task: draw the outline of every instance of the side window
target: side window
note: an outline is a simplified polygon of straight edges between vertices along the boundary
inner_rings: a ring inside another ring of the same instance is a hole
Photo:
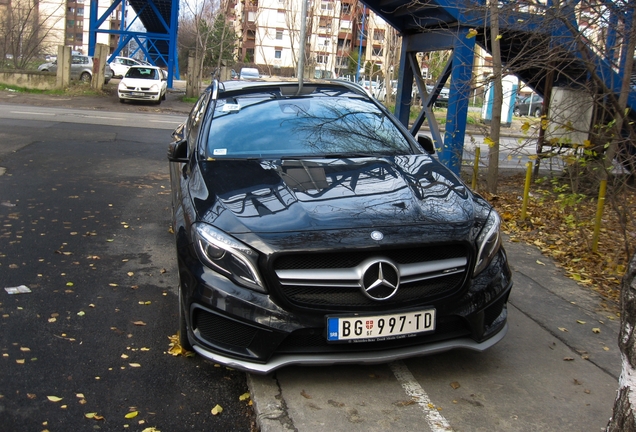
[[[81,64],[82,62],[82,60],[80,56],[72,56],[72,64]]]
[[[193,108],[188,119],[189,135],[187,138],[188,142],[188,154],[192,154],[194,152],[205,114],[207,108],[209,103],[211,92],[207,90],[199,99]]]

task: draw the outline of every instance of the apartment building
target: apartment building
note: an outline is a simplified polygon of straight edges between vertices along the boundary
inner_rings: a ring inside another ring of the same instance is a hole
[[[385,60],[385,33],[388,25],[356,0],[309,0],[307,15],[307,50],[309,54],[304,68],[312,77],[319,78],[342,77],[351,73],[350,63],[358,58],[358,53],[362,54],[361,67],[368,62],[382,71]],[[256,64],[263,73],[271,75],[291,76],[296,74],[300,42],[301,12],[302,0],[240,0],[230,5],[234,12],[232,17],[239,40],[237,57],[239,61]]]

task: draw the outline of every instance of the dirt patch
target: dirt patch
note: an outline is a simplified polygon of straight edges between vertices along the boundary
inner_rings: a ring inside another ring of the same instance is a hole
[[[120,103],[116,91],[120,79],[113,79],[105,87],[102,96],[88,95],[82,95],[82,91],[76,88],[63,95],[50,95],[25,93],[7,90],[0,91],[0,103],[9,103],[36,106],[44,106],[57,107],[124,112],[143,112],[185,114],[189,113],[194,104],[190,102],[182,102],[186,91],[179,89],[168,89],[165,100],[159,105],[146,102],[132,102]]]

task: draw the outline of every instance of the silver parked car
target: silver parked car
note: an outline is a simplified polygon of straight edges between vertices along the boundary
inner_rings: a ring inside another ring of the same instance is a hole
[[[91,81],[93,68],[93,57],[84,55],[72,55],[70,77],[73,80],[80,80],[87,83]],[[57,60],[49,63],[45,63],[39,66],[38,70],[42,72],[50,72],[57,73]],[[108,64],[105,64],[104,69],[104,83],[107,84],[113,76],[112,70]]]

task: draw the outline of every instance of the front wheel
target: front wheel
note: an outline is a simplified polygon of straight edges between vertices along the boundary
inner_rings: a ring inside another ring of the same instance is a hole
[[[124,104],[125,103],[125,99],[120,98],[120,100],[119,98],[120,103]]]
[[[87,72],[85,72],[81,74],[80,79],[83,83],[90,83],[91,79],[91,75]]]
[[[540,117],[542,112],[543,111],[539,108],[537,108],[534,112],[534,116],[536,117]]]
[[[193,348],[188,338],[188,331],[187,322],[185,316],[185,311],[183,310],[182,291],[180,285],[178,289],[179,295],[179,342],[182,348],[188,351],[193,351]]]
[[[519,108],[515,108],[514,111],[514,116],[519,117],[521,116],[521,112]]]

